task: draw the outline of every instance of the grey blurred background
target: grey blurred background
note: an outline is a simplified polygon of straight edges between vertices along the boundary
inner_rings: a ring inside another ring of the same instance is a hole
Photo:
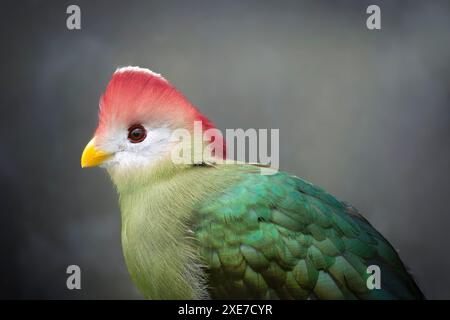
[[[131,65],[148,67],[164,75],[221,128],[280,128],[280,169],[306,178],[359,208],[371,222],[396,248],[429,298],[450,298],[449,210],[450,174],[450,3],[446,1],[245,1],[2,1],[0,7],[1,58],[0,227],[0,298],[140,298],[129,277],[123,260],[120,239],[120,218],[115,191],[105,172],[99,169],[80,170],[80,155],[96,127],[98,100],[116,66]],[[69,291],[66,287],[66,266],[76,264],[82,268],[82,290]],[[82,30],[69,32],[66,27],[66,9],[69,4],[80,5]],[[382,26],[381,31],[369,31],[365,25],[369,3],[381,6]]]

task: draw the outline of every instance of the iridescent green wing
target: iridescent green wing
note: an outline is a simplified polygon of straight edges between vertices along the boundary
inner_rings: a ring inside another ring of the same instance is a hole
[[[243,172],[242,180],[224,191],[221,195],[212,197],[200,205],[196,211],[194,229],[200,252],[206,266],[211,296],[215,298],[292,299],[408,299],[423,298],[422,294],[406,270],[392,246],[354,209],[317,187],[299,178],[281,172],[270,176]],[[379,266],[381,273],[381,289],[368,290],[367,279],[370,275],[367,271],[369,265]]]

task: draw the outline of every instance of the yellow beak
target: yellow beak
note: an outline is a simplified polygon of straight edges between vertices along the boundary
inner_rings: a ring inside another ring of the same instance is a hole
[[[81,166],[82,168],[91,167],[97,166],[101,164],[112,155],[101,150],[99,150],[95,148],[95,138],[92,138],[86,146],[82,154],[81,161]]]

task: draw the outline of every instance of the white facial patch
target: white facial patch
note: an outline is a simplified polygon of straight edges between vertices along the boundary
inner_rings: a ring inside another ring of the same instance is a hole
[[[151,128],[146,126],[144,126],[147,132],[146,138],[143,141],[134,143],[128,140],[128,129],[123,129],[108,133],[98,147],[107,152],[113,154],[113,156],[102,164],[102,167],[114,167],[119,170],[123,169],[147,166],[160,160],[169,153],[173,145],[173,141],[171,140],[172,132],[168,127]]]

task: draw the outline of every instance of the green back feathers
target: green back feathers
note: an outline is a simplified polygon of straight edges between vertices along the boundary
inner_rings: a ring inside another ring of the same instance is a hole
[[[301,179],[283,173],[267,176],[243,172],[240,181],[223,191],[220,196],[214,195],[197,206],[195,214],[195,232],[201,255],[207,267],[211,295],[216,298],[299,299],[315,298],[324,299],[408,299],[423,298],[422,294],[404,267],[397,254],[387,241],[354,209],[315,186]],[[366,283],[368,277],[367,268],[371,264],[381,268],[381,289],[368,290]]]

